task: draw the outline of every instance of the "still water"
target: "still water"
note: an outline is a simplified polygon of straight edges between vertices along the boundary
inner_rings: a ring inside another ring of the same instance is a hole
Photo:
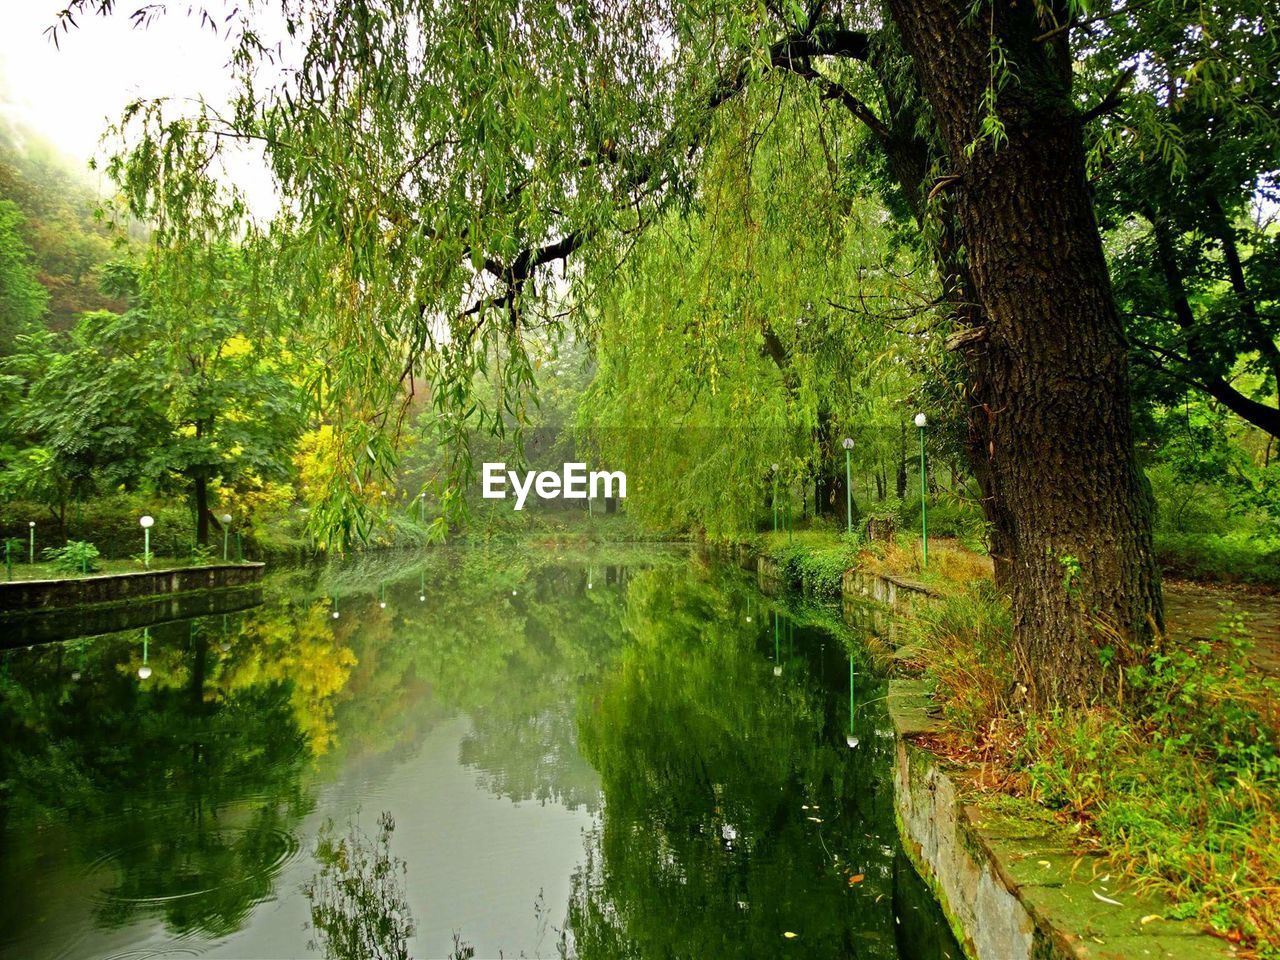
[[[384,560],[345,569],[277,573],[256,609],[3,652],[0,678],[0,956],[17,958],[322,957],[827,958],[943,958],[960,956],[935,907],[900,851],[893,820],[883,682],[835,610],[766,597],[744,572],[689,553],[633,550],[622,556],[446,551],[397,569]]]

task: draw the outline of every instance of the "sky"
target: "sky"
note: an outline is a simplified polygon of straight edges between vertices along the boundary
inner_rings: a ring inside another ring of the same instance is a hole
[[[0,113],[43,136],[66,155],[72,167],[85,171],[89,158],[99,152],[99,141],[108,124],[119,118],[126,103],[139,97],[169,96],[190,97],[202,92],[212,103],[223,104],[231,87],[226,46],[214,33],[186,14],[186,3],[170,3],[172,12],[153,21],[145,30],[133,28],[127,14],[137,5],[124,0],[113,17],[78,17],[79,28],[59,36],[60,50],[43,34],[65,6],[65,0],[0,0]],[[255,210],[269,204],[273,193],[263,164],[245,159],[230,167],[234,176],[248,192]],[[86,174],[102,191],[111,189],[97,174]]]

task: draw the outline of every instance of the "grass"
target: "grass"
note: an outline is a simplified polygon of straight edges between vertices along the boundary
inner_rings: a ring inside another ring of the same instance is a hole
[[[1250,584],[1266,586],[1280,586],[1280,538],[1261,538],[1245,533],[1214,534],[1157,532],[1155,542],[1156,554],[1167,576],[1191,580]]]
[[[1172,917],[1195,919],[1266,958],[1280,958],[1280,723],[1280,686],[1247,670],[1250,644],[1239,619],[1226,622],[1213,640],[1180,646],[1160,643],[1145,664],[1128,669],[1121,702],[1076,711],[1026,712],[1011,698],[1017,674],[1008,608],[991,586],[980,583],[928,607],[905,625],[909,641],[921,647],[920,663],[934,683],[948,729],[941,751],[978,771],[974,781],[1046,810],[1076,830],[1081,842],[1110,856],[1115,868],[1144,887],[1163,893],[1174,905]]]
[[[955,592],[969,582],[991,579],[992,571],[990,559],[949,538],[930,538],[928,568],[923,566],[919,537],[901,533],[894,541],[866,543],[858,533],[852,535],[829,528],[817,528],[761,533],[757,538],[760,551],[776,563],[783,577],[813,596],[825,599],[839,599],[844,570],[854,567],[924,583],[945,594]]]
[[[924,566],[919,537],[903,534],[892,542],[867,544],[858,558],[864,569],[919,582],[935,588],[939,593],[952,594],[970,583],[981,580],[988,581],[992,579],[992,566],[989,558],[968,548],[952,539],[929,538],[928,567]]]
[[[839,599],[844,572],[858,563],[859,541],[857,537],[828,530],[799,530],[788,532],[770,532],[761,536],[761,552],[777,565],[781,576],[790,583],[797,584],[807,595],[820,599]]]

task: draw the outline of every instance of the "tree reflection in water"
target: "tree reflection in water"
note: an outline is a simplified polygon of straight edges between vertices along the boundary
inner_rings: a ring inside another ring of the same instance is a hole
[[[462,864],[402,862],[390,855],[391,820],[383,819],[375,836],[327,828],[316,847],[317,871],[309,884],[279,881],[317,789],[356,768],[362,784],[414,783],[416,756],[440,724],[466,717],[455,757],[484,795],[579,812],[587,825],[584,857],[570,879],[575,849],[556,848],[554,875],[518,836],[510,839],[532,889],[554,882],[569,893],[537,898],[533,928],[497,916],[500,933],[468,919],[473,940],[502,937],[564,957],[742,958],[779,955],[941,960],[954,950],[932,904],[898,851],[889,777],[891,747],[878,701],[885,691],[858,638],[840,634],[839,612],[763,596],[743,573],[681,553],[636,564],[566,563],[558,553],[501,555],[441,552],[406,570],[352,566],[293,574],[253,613],[152,628],[147,680],[140,682],[141,633],[18,651],[0,672],[0,951],[66,942],[30,920],[93,889],[96,926],[117,929],[158,917],[172,935],[213,940],[242,930],[253,944],[255,903],[305,894],[315,948],[328,956],[406,959],[414,948],[413,891],[453,886]],[[459,933],[450,956],[463,960],[474,952]],[[342,618],[331,619],[327,596],[341,597]],[[482,891],[487,880],[473,868],[467,881]]]
[[[631,572],[626,592],[598,598],[554,570],[530,575],[491,626],[501,655],[496,661],[445,655],[447,649],[478,643],[464,615],[420,640],[439,652],[419,660],[421,674],[466,708],[475,725],[462,747],[462,761],[478,770],[481,784],[498,796],[588,806],[596,815],[562,920],[551,923],[555,955],[588,958],[750,958],[781,955],[942,960],[959,955],[929,896],[898,850],[889,777],[891,746],[880,705],[885,683],[851,637],[834,636],[833,612],[755,596],[755,586],[734,573],[696,562]],[[325,950],[329,957],[381,956],[372,939],[397,927],[403,895],[378,886],[382,877],[404,878],[404,864],[386,854],[385,836],[362,841],[376,850],[342,860],[353,872],[336,929],[365,931]],[[332,852],[321,852],[321,873],[334,882]],[[469,946],[455,934],[454,957],[472,956]],[[465,606],[470,592],[460,585],[452,600]],[[545,903],[538,901],[539,924],[548,923]],[[779,642],[774,644],[773,616],[780,617]]]
[[[370,837],[353,823],[343,837],[337,837],[331,820],[320,831],[314,855],[321,869],[302,887],[310,905],[311,928],[315,934],[308,946],[322,951],[329,960],[409,960],[409,942],[416,928],[404,889],[405,862],[390,853],[390,840],[396,824],[388,811],[379,816],[377,837]]]
[[[5,870],[0,871],[0,927],[15,937],[47,909],[37,898],[77,888],[83,876],[93,885],[93,917],[100,928],[118,929],[149,917],[161,917],[171,933],[221,937],[239,930],[255,905],[272,895],[280,868],[297,852],[296,828],[314,804],[301,778],[314,756],[327,750],[332,739],[332,696],[351,669],[352,651],[332,641],[316,604],[280,602],[240,615],[206,617],[150,627],[146,677],[140,675],[144,633],[140,630],[28,649],[0,679],[0,830],[6,838]],[[47,847],[63,834],[66,847]],[[37,865],[53,861],[54,874]]]

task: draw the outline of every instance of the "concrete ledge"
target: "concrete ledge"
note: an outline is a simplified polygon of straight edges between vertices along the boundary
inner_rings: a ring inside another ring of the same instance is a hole
[[[0,618],[17,613],[119,602],[138,598],[251,585],[260,581],[265,567],[262,563],[222,564],[51,580],[35,580],[0,582]]]
[[[1028,805],[1010,813],[998,798],[979,796],[976,803],[965,803],[963,781],[934,754],[911,739],[938,731],[938,723],[929,716],[930,703],[924,680],[890,680],[888,707],[897,735],[894,783],[896,813],[905,851],[938,900],[967,956],[976,960],[1218,960],[1235,956],[1228,944],[1188,922],[1163,919],[1171,913],[1171,904],[1139,893],[1113,876],[1100,855],[1078,853],[1069,834],[1045,812]]]
[[[198,617],[238,612],[262,604],[263,586],[255,584],[250,586],[164,595],[124,602],[80,607],[50,608],[0,617],[0,648],[17,647],[129,630]]]
[[[896,612],[908,612],[918,603],[937,598],[939,594],[929,586],[905,578],[863,570],[855,567],[845,571],[842,580],[842,593],[846,596],[860,596],[886,604]]]
[[[764,592],[772,594],[785,590],[794,585],[787,582],[783,576],[780,566],[772,557],[764,554],[759,554],[756,559],[756,568],[758,585]]]

